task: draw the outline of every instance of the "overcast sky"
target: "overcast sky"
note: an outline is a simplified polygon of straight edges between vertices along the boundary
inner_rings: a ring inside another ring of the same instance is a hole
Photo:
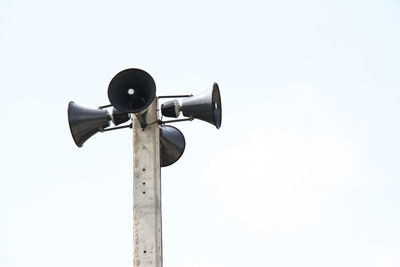
[[[400,5],[398,1],[311,1],[88,1],[0,0],[0,117],[2,124],[0,146],[0,266],[11,267],[82,266],[133,266],[132,223],[132,132],[127,129],[95,135],[80,148],[76,147],[70,135],[67,118],[67,104],[71,99],[80,105],[93,108],[108,103],[107,88],[112,77],[121,70],[132,67],[144,69],[155,79],[158,95],[199,93],[210,88],[215,81],[219,83],[223,108],[221,130],[201,120],[176,124],[186,137],[186,149],[181,159],[173,165],[162,169],[162,192],[164,267],[240,267],[244,266],[305,267],[338,266],[389,267],[400,266],[400,125]]]

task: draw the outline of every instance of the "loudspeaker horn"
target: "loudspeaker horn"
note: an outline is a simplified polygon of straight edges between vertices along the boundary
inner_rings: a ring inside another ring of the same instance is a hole
[[[128,113],[137,113],[147,108],[152,102],[156,93],[156,86],[152,77],[146,72],[140,69],[131,68],[119,72],[111,81],[108,88],[108,97],[111,104],[120,111]]]
[[[89,139],[92,136],[98,132],[102,132],[106,128],[110,126],[111,117],[106,110],[96,109],[91,109],[80,106],[71,101],[68,106],[68,118],[71,134],[75,143],[78,147],[82,147],[83,143]]]
[[[182,155],[185,149],[185,138],[180,130],[172,126],[168,126],[164,125],[165,126],[160,126],[160,156],[161,158],[160,163],[161,167],[165,167],[171,165],[177,161]]]
[[[222,113],[221,100],[219,88],[217,83],[214,83],[212,89],[204,92],[198,95],[187,98],[183,100],[180,108],[184,116],[189,117],[196,118],[205,121],[214,125],[219,129],[221,125],[222,117]]]

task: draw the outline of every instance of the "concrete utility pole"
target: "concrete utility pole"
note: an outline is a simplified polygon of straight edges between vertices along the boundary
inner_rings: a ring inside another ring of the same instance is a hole
[[[134,252],[134,267],[162,267],[162,230],[161,207],[160,154],[159,127],[158,123],[150,124],[158,120],[157,105],[157,97],[155,97],[153,103],[147,108],[146,120],[149,124],[143,130],[137,117],[133,115],[133,159],[134,163],[133,192],[133,230]]]

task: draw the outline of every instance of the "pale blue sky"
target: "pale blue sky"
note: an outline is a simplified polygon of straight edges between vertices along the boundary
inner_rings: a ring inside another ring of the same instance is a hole
[[[222,96],[223,117],[221,130],[200,121],[175,124],[184,134],[187,144],[185,153],[177,163],[162,170],[164,267],[226,267],[249,266],[298,267],[342,266],[385,267],[400,266],[400,171],[399,167],[400,33],[400,4],[396,1],[85,1],[2,0],[0,5],[0,87],[2,98],[0,116],[2,123],[0,193],[0,266],[11,267],[82,266],[132,266],[132,150],[131,131],[125,130],[94,135],[81,149],[75,147],[68,128],[67,105],[70,99],[83,106],[94,107],[108,103],[106,91],[109,81],[119,71],[129,67],[142,68],[152,75],[157,85],[157,94],[198,93],[211,87],[214,81],[219,83]]]

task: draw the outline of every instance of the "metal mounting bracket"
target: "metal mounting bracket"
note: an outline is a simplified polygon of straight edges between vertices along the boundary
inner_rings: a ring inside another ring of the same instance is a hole
[[[147,126],[148,125],[146,120],[147,110],[145,112],[138,114],[135,113],[135,115],[139,122],[142,129],[144,130]]]

